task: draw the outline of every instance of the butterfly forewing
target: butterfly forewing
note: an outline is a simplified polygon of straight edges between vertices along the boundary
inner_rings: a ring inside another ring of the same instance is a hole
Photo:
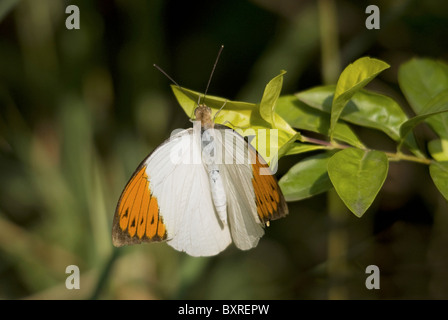
[[[146,166],[142,164],[133,175],[122,193],[115,213],[113,224],[113,245],[118,246],[143,242],[160,241],[165,240],[167,236],[166,232],[166,228],[160,215],[157,199],[151,191],[149,184],[149,178],[146,171]]]
[[[139,167],[131,178],[121,196],[115,215],[113,226],[113,239],[116,246],[145,242],[166,240],[169,245],[179,251],[184,251],[193,256],[209,256],[217,254],[226,248],[231,242],[228,226],[223,226],[218,218],[212,201],[208,175],[203,163],[194,161],[201,158],[200,137],[193,133],[193,129],[187,129],[173,136],[156,149]]]

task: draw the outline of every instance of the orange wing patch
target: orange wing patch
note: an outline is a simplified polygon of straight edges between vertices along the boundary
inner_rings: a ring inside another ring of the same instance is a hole
[[[144,242],[159,241],[164,241],[167,237],[166,228],[161,217],[157,199],[151,192],[149,185],[149,178],[146,172],[146,166],[140,166],[136,171],[128,183],[121,195],[114,217],[112,234],[114,246],[120,247],[124,245]]]
[[[283,195],[276,179],[270,170],[267,164],[257,152],[253,149],[252,157],[255,158],[252,165],[253,176],[252,181],[256,198],[257,212],[260,219],[263,223],[269,224],[269,220],[274,220],[282,217],[288,214],[288,209]]]

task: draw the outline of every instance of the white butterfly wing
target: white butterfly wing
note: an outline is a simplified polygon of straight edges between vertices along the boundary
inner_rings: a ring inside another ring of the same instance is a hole
[[[238,133],[223,125],[215,125],[215,129],[221,133],[217,135],[223,148],[223,163],[220,167],[220,171],[224,178],[226,192],[228,200],[228,214],[231,233],[234,243],[239,249],[246,250],[255,247],[264,233],[263,227],[271,220],[275,220],[288,214],[288,209],[283,195],[274,176],[266,163],[256,150]]]
[[[244,138],[232,130],[226,127],[219,127],[220,134],[216,135],[218,141],[223,147],[223,164],[220,165],[220,172],[223,177],[224,184],[227,197],[227,206],[229,223],[233,241],[238,248],[242,250],[247,250],[257,246],[259,240],[264,234],[263,224],[260,220],[257,213],[257,207],[254,189],[252,179],[253,179],[252,166],[248,161],[249,151],[249,147]]]
[[[228,226],[222,224],[218,218],[212,201],[208,174],[200,160],[201,155],[200,136],[193,134],[193,129],[187,129],[173,136],[154,151],[140,166],[145,168],[148,182],[147,191],[151,193],[151,199],[156,198],[159,211],[158,222],[162,221],[166,229],[165,239],[169,245],[179,251],[183,251],[193,256],[208,256],[215,255],[224,250],[231,242],[230,232]],[[125,234],[125,244],[136,243],[154,240],[144,235],[140,238],[137,237],[138,233],[131,237],[127,233],[132,223],[130,219],[128,229],[120,227],[119,223],[114,221],[114,231]],[[132,205],[131,209],[142,208],[138,214],[143,216],[152,210],[145,210],[146,205],[138,203]],[[118,204],[116,216],[125,211]],[[135,192],[137,201],[142,197]],[[122,198],[124,198],[128,186],[123,193]],[[147,221],[155,219],[148,217]]]

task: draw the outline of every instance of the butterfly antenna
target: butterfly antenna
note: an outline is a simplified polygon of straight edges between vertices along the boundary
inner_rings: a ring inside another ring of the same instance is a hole
[[[181,88],[179,84],[175,81],[161,68],[158,65],[154,64],[152,65],[157,69],[163,74],[174,84],[178,87]]]
[[[213,122],[215,123],[215,120],[218,115],[224,107],[226,105],[227,101],[226,99],[224,103],[222,106],[215,114],[213,118]]]
[[[167,74],[162,68],[155,64],[152,65],[168,78],[171,82],[177,86],[180,90],[185,92],[183,88]],[[192,121],[191,118],[192,118],[191,116],[190,121]],[[193,112],[194,114],[194,111]]]
[[[213,76],[215,69],[220,57],[222,51],[224,47],[224,45],[221,45],[212,70],[207,84],[206,89],[203,96],[203,103],[205,100],[206,94],[207,94],[211,80]],[[199,107],[200,99],[200,95],[198,101],[198,105]]]

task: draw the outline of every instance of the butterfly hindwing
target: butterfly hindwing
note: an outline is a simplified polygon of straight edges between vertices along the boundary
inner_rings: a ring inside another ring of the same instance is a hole
[[[288,214],[288,209],[283,195],[276,178],[270,171],[269,166],[255,149],[249,144],[253,164],[252,165],[252,169],[253,177],[252,181],[256,198],[258,217],[265,223],[283,217]]]
[[[218,142],[224,145],[224,150],[223,160],[227,160],[220,167],[222,173],[224,178],[228,202],[228,213],[231,232],[234,243],[239,249],[246,250],[255,247],[264,233],[263,227],[271,220],[284,216],[288,213],[287,206],[276,179],[263,159],[253,147],[239,134],[226,126],[220,125],[215,125],[215,129],[219,130],[220,134],[216,136],[221,140]],[[232,163],[227,163],[230,158]]]

